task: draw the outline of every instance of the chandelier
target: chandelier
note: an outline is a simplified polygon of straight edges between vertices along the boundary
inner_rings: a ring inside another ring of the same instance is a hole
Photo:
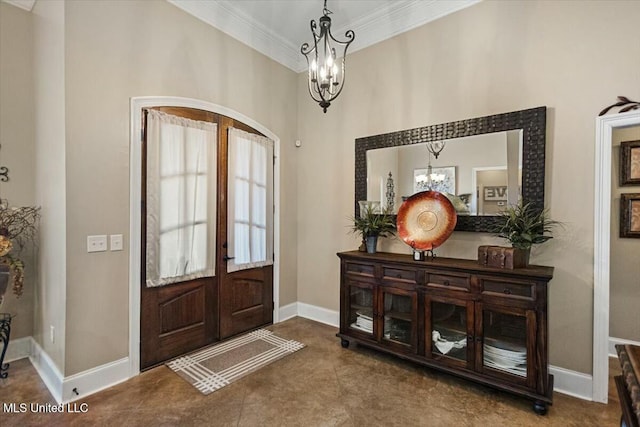
[[[440,141],[430,141],[425,143],[428,153],[428,164],[426,174],[422,174],[418,175],[414,178],[421,188],[432,190],[440,184],[444,182],[446,178],[446,174],[433,172],[431,161],[432,154],[436,160],[445,147],[446,141],[442,140]]]
[[[308,65],[308,87],[311,97],[318,103],[325,113],[330,104],[342,91],[345,78],[345,63],[347,48],[354,39],[355,35],[353,31],[349,30],[345,33],[346,41],[338,41],[331,33],[331,19],[328,15],[332,13],[326,6],[327,0],[324,0],[323,16],[319,18],[319,25],[312,19],[310,24],[313,40],[313,44],[304,43],[301,47],[301,53],[306,57]],[[337,54],[336,47],[342,51]]]

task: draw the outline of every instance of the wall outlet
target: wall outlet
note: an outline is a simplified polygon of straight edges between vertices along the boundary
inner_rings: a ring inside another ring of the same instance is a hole
[[[52,325],[50,325],[50,339],[51,343],[54,343],[55,341],[55,327]]]
[[[122,251],[123,249],[123,235],[121,234],[118,234],[114,235],[110,235],[110,250],[113,251]]]
[[[87,252],[99,252],[107,250],[107,235],[94,235],[92,236],[87,236]]]

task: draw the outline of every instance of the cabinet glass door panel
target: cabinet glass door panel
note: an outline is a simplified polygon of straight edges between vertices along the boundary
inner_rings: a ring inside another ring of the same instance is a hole
[[[526,316],[484,308],[482,312],[482,323],[484,339],[482,352],[483,356],[482,362],[484,368],[488,368],[523,378],[527,377],[528,356],[527,341],[527,320]]]
[[[400,295],[384,292],[384,320],[383,335],[385,339],[407,344],[411,344],[412,338],[412,309],[413,304],[412,297],[407,295]]]
[[[374,297],[374,293],[372,288],[356,286],[349,286],[349,326],[353,329],[365,333],[373,335],[374,323],[373,305]]]
[[[468,338],[467,325],[467,306],[465,302],[456,303],[430,300],[428,313],[429,317],[427,322],[430,326],[427,339],[431,342],[431,357],[444,357],[454,359],[466,363],[468,359],[467,336]]]
[[[380,297],[379,308],[382,312],[381,321],[382,328],[381,341],[387,345],[394,346],[401,351],[417,352],[417,346],[416,323],[417,315],[417,298],[415,292],[410,292],[394,288],[381,288]]]

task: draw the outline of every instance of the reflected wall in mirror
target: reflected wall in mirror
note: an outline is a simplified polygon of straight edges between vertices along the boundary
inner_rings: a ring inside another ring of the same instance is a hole
[[[382,209],[388,208],[395,213],[403,201],[413,194],[421,191],[432,190],[442,192],[451,200],[459,215],[496,215],[505,205],[517,203],[521,193],[522,161],[522,129],[514,130],[447,140],[437,158],[430,153],[425,143],[368,150],[366,154],[367,170],[367,201],[380,201]],[[390,173],[394,178],[394,200],[388,200],[387,182]]]
[[[356,139],[355,150],[356,216],[359,212],[358,200],[378,201],[383,209],[391,204],[395,213],[404,199],[416,192],[431,189],[445,193],[453,203],[458,213],[456,230],[491,232],[499,221],[495,215],[507,205],[516,203],[521,198],[539,210],[544,208],[544,172],[546,117],[546,106],[531,109],[430,126]],[[427,150],[427,143],[444,140],[444,147],[436,157]],[[393,179],[395,197],[389,199],[388,182],[390,175]]]

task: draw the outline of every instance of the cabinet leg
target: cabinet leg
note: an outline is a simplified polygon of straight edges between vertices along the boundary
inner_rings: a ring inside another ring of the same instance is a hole
[[[341,346],[344,348],[348,348],[350,343],[348,340],[344,339],[342,339],[341,342]]]
[[[546,415],[548,409],[548,405],[544,402],[539,401],[535,401],[533,407],[534,412],[539,415]]]

